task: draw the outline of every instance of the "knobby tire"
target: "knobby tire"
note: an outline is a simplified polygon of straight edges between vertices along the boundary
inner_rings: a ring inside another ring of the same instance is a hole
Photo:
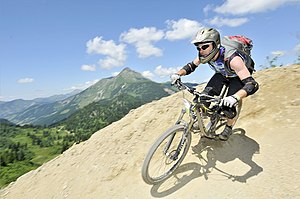
[[[142,177],[144,181],[148,184],[156,184],[163,181],[172,175],[175,170],[176,170],[183,160],[187,153],[189,149],[191,142],[191,132],[187,133],[186,141],[185,142],[177,159],[175,160],[171,160],[170,156],[166,156],[163,151],[164,147],[168,141],[171,136],[175,134],[175,137],[168,151],[170,153],[176,149],[177,149],[179,141],[182,136],[185,130],[185,125],[175,125],[170,128],[159,137],[152,146],[149,151],[144,161],[142,169]],[[152,168],[157,161],[161,161],[160,165],[163,167],[167,167],[166,171],[159,173],[156,175],[153,174],[152,169],[157,170],[161,168]],[[156,160],[154,156],[161,155],[163,158]]]

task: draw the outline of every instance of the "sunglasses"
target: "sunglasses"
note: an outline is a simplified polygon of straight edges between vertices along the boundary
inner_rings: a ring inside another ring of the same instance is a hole
[[[199,45],[198,44],[197,49],[199,52],[202,48],[202,50],[206,50],[210,45],[211,44],[205,44],[201,46]]]

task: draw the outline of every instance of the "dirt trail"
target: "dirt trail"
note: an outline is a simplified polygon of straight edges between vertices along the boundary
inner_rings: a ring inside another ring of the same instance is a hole
[[[182,92],[145,105],[132,111],[122,119],[97,132],[88,140],[72,147],[61,155],[37,169],[22,176],[15,182],[0,191],[0,198],[11,199],[20,199],[101,198],[134,198],[190,198],[256,198],[300,198],[300,150],[299,146],[300,138],[299,134],[300,126],[300,64],[288,67],[275,68],[257,72],[255,76],[261,87],[258,93],[245,99],[241,116],[235,127],[235,132],[227,142],[219,142],[202,139],[199,143],[199,135],[193,135],[193,142],[186,158],[173,177],[162,183],[154,186],[147,185],[142,180],[140,172],[143,160],[148,150],[156,138],[177,119],[181,106]]]

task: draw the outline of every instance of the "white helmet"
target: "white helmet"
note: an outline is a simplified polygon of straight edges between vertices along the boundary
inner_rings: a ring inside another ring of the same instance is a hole
[[[197,33],[195,37],[192,41],[191,43],[192,43],[197,46],[198,44],[203,43],[212,42],[213,44],[213,48],[211,52],[207,55],[204,57],[199,54],[199,58],[201,62],[202,63],[204,64],[210,61],[217,53],[220,47],[220,35],[218,31],[216,29],[212,28],[201,28]]]

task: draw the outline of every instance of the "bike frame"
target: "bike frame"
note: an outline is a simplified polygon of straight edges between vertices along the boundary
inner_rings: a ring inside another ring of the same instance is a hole
[[[205,135],[207,136],[210,132],[216,128],[217,122],[212,123],[210,122],[207,127],[205,127],[203,119],[203,115],[204,109],[200,104],[190,102],[190,101],[185,98],[183,93],[183,101],[184,107],[181,111],[180,115],[178,119],[175,123],[175,125],[183,124],[185,127],[184,135],[181,140],[177,148],[175,154],[170,157],[174,160],[176,160],[186,140],[187,134],[192,132],[192,128],[195,122],[194,115],[196,116],[201,136]],[[189,87],[180,82],[180,86],[184,87],[186,89],[191,93],[194,95],[203,96],[210,98],[212,99],[207,101],[210,102],[216,102],[216,106],[219,106],[219,104],[221,100],[225,95],[228,89],[228,85],[224,85],[221,92],[219,96],[215,97],[210,96],[206,94],[200,93]],[[164,153],[167,154],[167,152],[174,138],[175,134],[170,137],[170,138],[164,149]],[[214,112],[215,116],[217,120],[221,119],[222,115],[218,112]],[[189,115],[189,122],[186,122],[183,118],[186,113],[190,114]]]

